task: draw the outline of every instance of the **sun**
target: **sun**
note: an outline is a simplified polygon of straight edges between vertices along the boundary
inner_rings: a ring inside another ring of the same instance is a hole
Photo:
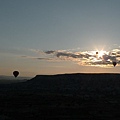
[[[105,53],[106,52],[102,50],[98,52],[98,57],[102,57]]]
[[[96,54],[98,58],[102,58],[102,57],[106,52],[107,51],[99,50],[101,51],[97,50]]]

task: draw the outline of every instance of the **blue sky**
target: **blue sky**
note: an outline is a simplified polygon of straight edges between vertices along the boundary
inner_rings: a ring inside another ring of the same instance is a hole
[[[11,75],[13,70],[19,70],[22,76],[33,76],[37,74],[53,74],[60,73],[83,72],[120,72],[119,66],[120,36],[120,23],[119,25],[120,17],[120,1],[118,0],[56,0],[0,0],[0,67],[1,75]],[[105,56],[95,56],[95,51],[100,51],[100,50],[104,51],[103,54]],[[116,60],[117,65],[114,69],[111,65],[113,60]],[[89,58],[85,55],[90,54]]]

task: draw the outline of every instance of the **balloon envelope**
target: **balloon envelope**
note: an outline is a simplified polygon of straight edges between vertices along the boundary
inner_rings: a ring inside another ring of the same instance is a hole
[[[115,62],[113,62],[114,67],[115,67],[117,63]]]
[[[13,74],[16,78],[19,74],[19,72],[18,71],[14,71]]]

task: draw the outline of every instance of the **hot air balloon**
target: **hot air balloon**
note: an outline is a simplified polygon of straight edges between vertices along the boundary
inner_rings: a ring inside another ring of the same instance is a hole
[[[115,67],[117,63],[115,62],[113,62],[114,67]]]
[[[19,73],[18,71],[14,71],[13,73],[14,77],[16,77],[20,74]]]

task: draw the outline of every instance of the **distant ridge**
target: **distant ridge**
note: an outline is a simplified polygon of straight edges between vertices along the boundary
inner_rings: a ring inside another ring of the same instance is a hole
[[[66,73],[62,74],[58,74],[48,75],[37,75],[34,77],[39,76],[58,76],[71,75],[69,76],[74,75],[120,75],[120,73]]]
[[[78,78],[79,77],[83,79],[86,78],[84,79],[88,78],[86,79],[98,77],[96,78],[98,79],[102,78],[101,77],[106,79],[110,79],[112,76],[112,78],[116,77],[120,77],[120,74],[118,73],[64,73],[66,74],[62,74],[48,75],[37,75],[33,78],[30,80],[28,81],[36,80],[42,78],[46,77],[44,78],[49,78],[62,77],[60,78],[65,77],[65,78],[68,77],[74,78],[72,77],[76,78],[77,77]]]
[[[113,79],[118,78],[120,78],[120,74],[118,73],[64,73],[66,74],[62,74],[48,75],[37,75],[33,78],[30,80],[35,80],[43,78],[47,78],[48,79],[53,78],[57,77],[56,78],[60,77],[61,79],[63,77],[65,79],[70,78],[68,77],[76,79],[77,78],[86,79],[90,79],[95,78],[93,79],[98,79],[98,80],[102,78],[106,79],[110,79],[115,78]]]
[[[33,78],[30,80],[26,81],[27,88],[32,89],[34,91],[46,91],[60,93],[58,92],[66,93],[70,93],[70,94],[75,92],[81,94],[82,91],[87,92],[94,93],[92,92],[98,90],[96,91],[106,92],[108,91],[109,93],[113,91],[113,90],[117,91],[119,89],[120,92],[120,74],[116,73],[89,73],[74,73],[72,74],[66,74],[48,75],[37,75]]]

